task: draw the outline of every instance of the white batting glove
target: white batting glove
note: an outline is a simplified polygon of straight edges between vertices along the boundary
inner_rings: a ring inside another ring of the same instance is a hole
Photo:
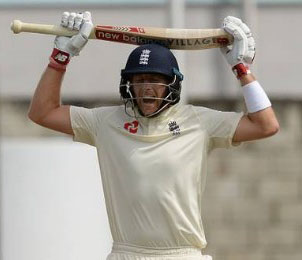
[[[239,18],[229,16],[224,19],[222,27],[225,31],[233,35],[234,39],[234,43],[230,46],[220,48],[222,53],[231,67],[234,73],[238,79],[242,76],[250,73],[250,66],[253,62],[255,55],[255,41],[250,30],[246,24],[242,22]]]
[[[51,55],[49,67],[51,67],[57,70],[65,71],[66,67],[70,60],[74,56],[78,56],[83,47],[87,44],[89,36],[93,28],[93,25],[90,12],[87,11],[83,13],[75,13],[63,12],[61,20],[61,26],[66,28],[70,30],[78,31],[78,34],[71,37],[59,36],[56,37],[54,43],[54,49]]]

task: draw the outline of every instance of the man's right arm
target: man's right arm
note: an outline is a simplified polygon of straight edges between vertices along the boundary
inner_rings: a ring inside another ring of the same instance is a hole
[[[65,71],[68,64],[72,56],[77,56],[88,41],[88,38],[92,30],[93,26],[90,12],[86,12],[82,13],[74,13],[64,12],[61,19],[61,26],[78,32],[77,34],[71,37],[57,36],[54,42],[54,49],[51,55],[49,64],[42,76],[34,94],[28,114],[28,116],[31,120],[40,125],[67,134],[74,135],[74,133],[71,125],[70,106],[61,105],[60,91]]]
[[[42,76],[34,94],[30,107],[28,114],[28,117],[34,122],[42,126],[67,134],[74,135],[71,124],[70,115],[70,105],[61,105],[60,91],[64,75],[64,71],[59,71],[49,67],[47,67]]]

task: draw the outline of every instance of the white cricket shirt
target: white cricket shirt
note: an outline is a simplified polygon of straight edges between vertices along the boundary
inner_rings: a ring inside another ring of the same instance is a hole
[[[75,135],[74,140],[92,145],[97,148],[107,212],[113,240],[119,243],[147,247],[165,248],[191,246],[203,248],[207,245],[201,218],[202,208],[201,200],[206,177],[208,152],[217,147],[228,148],[232,146],[232,138],[243,113],[227,112],[222,112],[202,107],[177,104],[164,111],[158,116],[154,118],[141,118],[137,119],[127,116],[124,111],[124,106],[104,107],[89,109],[71,106],[71,123]]]

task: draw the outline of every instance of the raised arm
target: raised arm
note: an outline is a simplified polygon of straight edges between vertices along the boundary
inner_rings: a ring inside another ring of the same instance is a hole
[[[236,76],[240,81],[245,102],[248,110],[248,114],[243,116],[240,121],[233,137],[233,142],[240,142],[260,139],[271,136],[277,133],[279,129],[279,124],[269,100],[266,94],[257,80],[254,75],[251,74],[250,69],[255,57],[255,42],[251,32],[247,25],[245,24],[239,19],[235,17],[226,17],[223,24],[223,28],[234,36],[234,42],[230,49],[230,47],[221,48],[221,50],[228,63]]]
[[[28,114],[28,116],[31,120],[40,125],[63,133],[73,135],[73,131],[71,126],[70,113],[70,106],[61,105],[61,99],[60,92],[63,79],[66,69],[66,67],[71,57],[78,55],[82,48],[84,47],[88,40],[88,36],[93,26],[90,13],[86,11],[84,14],[78,13],[79,14],[64,12],[62,18],[61,25],[70,29],[79,31],[79,33],[71,38],[67,37],[56,37],[54,49],[50,58],[50,62],[43,74],[40,80],[33,96]]]
[[[52,68],[48,67],[44,72],[37,87],[33,96],[28,114],[28,117],[34,122],[42,126],[64,133],[73,135],[70,118],[69,106],[62,106],[61,103],[60,93],[62,81],[63,81],[64,73],[63,71],[58,71]]]

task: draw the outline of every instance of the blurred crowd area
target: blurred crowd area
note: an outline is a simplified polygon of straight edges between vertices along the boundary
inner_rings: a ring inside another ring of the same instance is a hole
[[[216,150],[210,156],[207,185],[205,190],[203,216],[208,245],[206,252],[218,260],[302,260],[302,89],[300,81],[301,35],[297,33],[301,30],[302,16],[302,1],[217,1],[100,1],[77,1],[74,5],[70,1],[54,4],[50,1],[35,1],[29,2],[0,0],[0,27],[2,38],[0,46],[0,91],[1,139],[26,138],[51,138],[63,135],[34,124],[27,117],[30,100],[41,74],[45,68],[53,46],[53,36],[27,34],[13,35],[9,28],[10,22],[15,19],[39,23],[59,23],[61,14],[64,10],[91,10],[95,24],[152,26],[157,27],[174,27],[180,24],[185,28],[219,28],[224,16],[231,15],[239,17],[251,27],[257,43],[255,63],[252,70],[270,98],[280,123],[280,131],[277,135],[267,139],[243,144],[232,150]],[[125,64],[127,56],[135,46],[96,41],[90,41],[80,56],[75,58],[68,67],[62,91],[62,103],[88,107],[120,104],[118,89],[120,78],[120,71]],[[201,51],[175,51],[179,58],[181,70],[185,76],[184,93],[187,102],[224,111],[241,111],[245,109],[239,85],[219,51],[214,49]],[[172,6],[178,4],[184,13],[174,13]],[[178,15],[183,21],[174,22]]]

